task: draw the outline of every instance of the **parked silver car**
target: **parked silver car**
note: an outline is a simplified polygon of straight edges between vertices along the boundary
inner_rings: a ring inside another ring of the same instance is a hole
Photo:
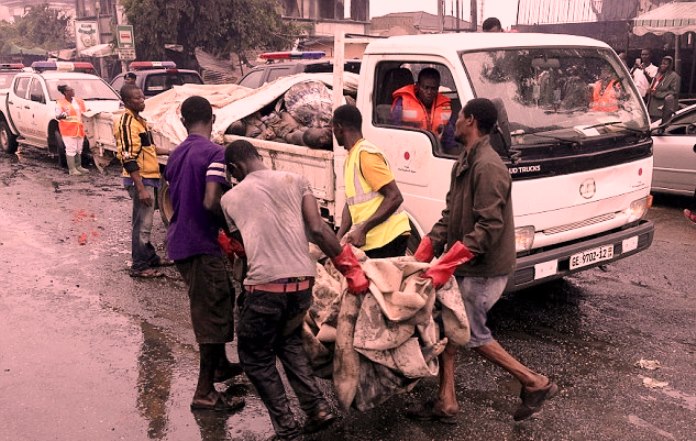
[[[652,192],[677,194],[688,196],[692,196],[696,187],[696,104],[679,110],[666,126],[661,130],[654,130],[662,124],[661,119],[652,123],[654,148],[654,167],[652,185]]]

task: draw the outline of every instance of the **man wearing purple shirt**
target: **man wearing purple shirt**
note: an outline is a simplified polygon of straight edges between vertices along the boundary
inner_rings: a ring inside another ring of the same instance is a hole
[[[234,324],[233,319],[234,292],[226,271],[222,253],[217,240],[219,228],[225,224],[220,205],[220,198],[227,183],[224,168],[224,149],[210,141],[214,119],[211,105],[204,97],[192,96],[185,100],[181,107],[182,121],[189,135],[171,154],[165,172],[174,213],[167,233],[169,257],[174,260],[177,268],[188,286],[193,329],[200,349],[200,367],[197,387],[191,405],[191,410],[210,410],[233,411],[244,407],[244,399],[217,392],[213,382],[226,380],[242,372],[240,365],[230,363],[225,353],[225,344],[233,339]]]

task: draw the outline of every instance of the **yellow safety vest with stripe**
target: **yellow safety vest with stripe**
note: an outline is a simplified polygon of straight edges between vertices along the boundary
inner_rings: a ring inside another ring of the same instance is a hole
[[[384,155],[376,146],[363,139],[357,142],[355,146],[351,149],[344,165],[344,173],[346,200],[350,213],[353,225],[360,224],[370,218],[377,210],[384,199],[383,195],[372,189],[361,173],[360,164],[360,153],[364,151],[382,156],[386,162]],[[366,251],[383,247],[399,236],[410,230],[409,219],[405,213],[400,208],[385,221],[366,233],[366,243],[361,249]]]

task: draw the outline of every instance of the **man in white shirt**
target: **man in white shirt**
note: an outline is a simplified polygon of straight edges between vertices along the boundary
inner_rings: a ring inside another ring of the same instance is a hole
[[[657,73],[658,67],[652,64],[651,59],[651,53],[650,49],[642,49],[640,58],[636,59],[635,63],[630,72],[638,90],[642,97],[646,100],[647,92],[653,79]]]

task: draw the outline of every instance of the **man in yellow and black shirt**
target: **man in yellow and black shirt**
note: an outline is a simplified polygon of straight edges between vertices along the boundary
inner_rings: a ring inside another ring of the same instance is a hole
[[[123,166],[123,182],[133,202],[132,237],[132,265],[130,275],[134,277],[152,278],[164,275],[155,268],[172,264],[172,261],[159,257],[150,241],[150,235],[153,221],[155,189],[159,187],[160,174],[157,154],[167,154],[155,146],[145,120],[139,113],[145,109],[145,99],[141,89],[133,85],[125,85],[121,90],[121,96],[126,110],[114,123],[114,134],[117,145],[117,155]]]
[[[383,153],[375,146],[363,138],[361,129],[362,119],[360,112],[355,106],[343,105],[336,109],[333,116],[332,129],[338,143],[348,150],[344,170],[346,201],[338,234],[343,243],[349,243],[360,248],[371,258],[382,258],[404,255],[410,233],[410,226],[408,216],[400,208],[403,198]]]

